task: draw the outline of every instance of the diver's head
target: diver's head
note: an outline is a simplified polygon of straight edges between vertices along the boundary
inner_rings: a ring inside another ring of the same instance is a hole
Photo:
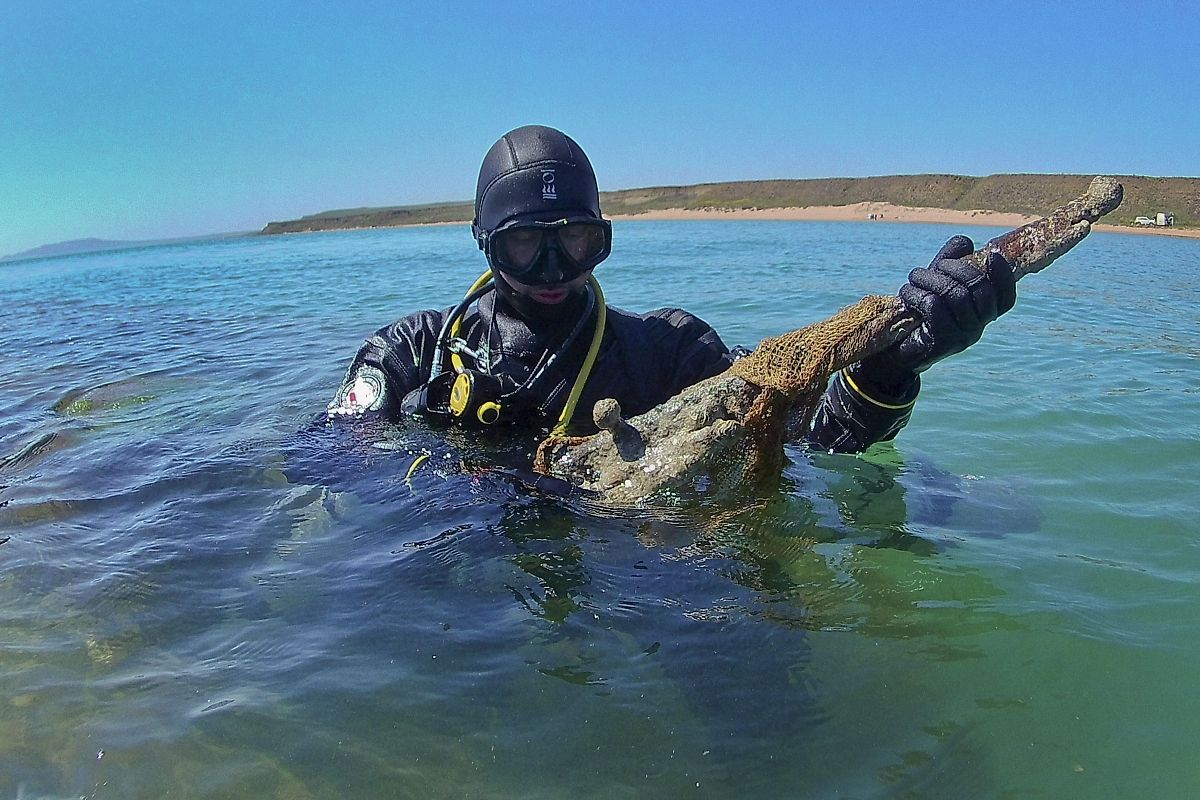
[[[544,126],[525,126],[507,133],[492,146],[483,160],[477,187],[473,233],[496,279],[497,290],[518,312],[527,317],[560,318],[578,307],[592,269],[607,257],[611,248],[611,226],[601,215],[596,179],[589,161],[577,143],[561,132]]]

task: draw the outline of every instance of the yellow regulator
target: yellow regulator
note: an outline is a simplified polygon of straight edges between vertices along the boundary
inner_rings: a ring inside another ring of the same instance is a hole
[[[499,381],[493,377],[473,370],[465,370],[457,375],[452,386],[449,399],[451,413],[461,421],[470,425],[479,424],[487,426],[495,423],[499,420],[501,409],[499,401],[501,392]]]

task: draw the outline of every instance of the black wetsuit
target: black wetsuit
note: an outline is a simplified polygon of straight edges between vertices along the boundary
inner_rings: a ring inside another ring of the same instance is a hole
[[[616,398],[626,418],[648,411],[689,386],[723,371],[736,357],[708,324],[681,309],[662,309],[639,315],[608,306],[603,341],[571,422],[572,433],[595,433],[590,411],[597,399]],[[490,366],[483,370],[499,377],[504,394],[502,423],[549,428],[558,419],[592,340],[596,315],[594,311],[551,365],[529,385],[522,387],[544,359],[559,351],[576,326],[579,313],[564,322],[538,323],[534,329],[493,292],[489,292],[466,314],[459,334],[471,351],[484,354]],[[436,341],[449,310],[415,312],[379,330],[363,344],[347,372],[343,385],[329,408],[330,417],[376,415],[392,419],[401,416],[403,399],[430,379]],[[875,442],[892,438],[907,422],[920,385],[915,382],[905,396],[881,401],[868,397],[842,372],[830,382],[808,431],[799,432],[799,437],[820,450],[857,453]],[[468,365],[479,368],[468,355],[463,358]],[[579,298],[581,314],[587,298]]]

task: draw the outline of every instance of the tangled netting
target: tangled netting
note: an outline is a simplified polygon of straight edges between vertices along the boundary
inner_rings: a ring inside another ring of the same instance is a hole
[[[903,307],[896,297],[871,295],[845,308],[826,320],[762,341],[753,353],[735,362],[729,369],[732,373],[766,390],[780,393],[793,402],[823,390],[830,376],[839,369],[881,349],[882,338],[894,324]]]
[[[735,362],[728,371],[761,389],[744,420],[751,452],[759,454],[758,463],[749,465],[750,472],[763,467],[779,449],[784,429],[788,424],[806,427],[832,375],[841,369],[890,345],[904,329],[904,307],[896,297],[869,295],[825,320],[785,334],[763,340],[753,353]]]

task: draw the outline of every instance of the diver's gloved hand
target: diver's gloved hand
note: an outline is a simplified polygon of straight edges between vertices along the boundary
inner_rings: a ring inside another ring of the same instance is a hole
[[[923,319],[920,326],[887,350],[863,360],[853,370],[855,376],[885,394],[894,397],[905,393],[913,384],[917,375],[945,357],[959,353],[979,340],[985,326],[1012,308],[1016,298],[1016,281],[1012,267],[999,253],[989,253],[983,273],[964,259],[975,250],[972,240],[962,235],[952,237],[941,249],[927,268],[917,268],[910,273],[909,280],[899,291],[900,298],[908,308],[919,312]]]

